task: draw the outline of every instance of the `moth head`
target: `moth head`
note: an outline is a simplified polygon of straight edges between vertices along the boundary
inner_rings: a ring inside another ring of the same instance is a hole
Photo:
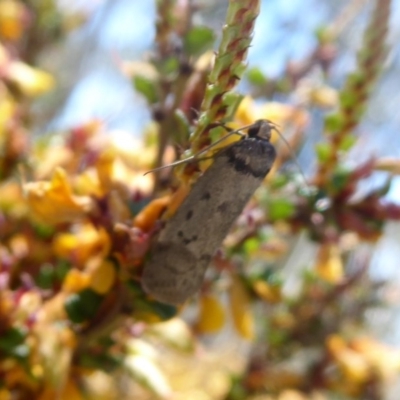
[[[258,138],[270,141],[271,137],[271,134],[273,129],[277,130],[277,125],[272,122],[272,121],[265,119],[260,119],[250,126],[248,130],[248,137],[253,138],[257,137]]]

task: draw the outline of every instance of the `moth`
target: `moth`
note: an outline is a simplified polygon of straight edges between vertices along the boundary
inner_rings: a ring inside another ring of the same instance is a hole
[[[248,134],[238,141],[223,148],[215,154],[213,163],[196,182],[178,210],[167,222],[151,249],[151,256],[144,268],[141,280],[142,288],[160,302],[177,305],[182,303],[200,290],[206,270],[210,263],[214,254],[218,249],[235,221],[270,170],[276,158],[275,148],[270,142],[272,128],[276,129],[272,123],[266,120],[258,120],[248,128]],[[234,130],[230,134],[239,132]]]

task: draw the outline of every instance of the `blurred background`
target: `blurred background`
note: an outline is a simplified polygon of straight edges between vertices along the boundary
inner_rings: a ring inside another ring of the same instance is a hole
[[[289,226],[303,226],[301,210],[307,209],[307,204],[321,199],[295,201],[300,216],[286,224],[262,226],[257,233],[259,242],[245,241],[231,251],[228,265],[238,254],[257,269],[259,261],[250,256],[265,238],[274,237],[275,233],[285,238],[285,248],[277,239],[260,257],[267,258],[268,270],[279,271],[279,290],[275,294],[273,282],[259,288],[250,278],[239,289],[239,302],[253,302],[255,316],[271,316],[271,325],[254,329],[263,340],[254,345],[248,340],[246,328],[238,328],[234,317],[220,324],[228,300],[224,294],[200,300],[201,305],[190,305],[162,328],[135,314],[135,322],[115,342],[129,336],[143,341],[129,341],[129,351],[142,357],[124,361],[134,383],[126,377],[102,372],[90,378],[91,398],[227,400],[319,400],[328,399],[397,400],[400,387],[400,244],[400,227],[397,209],[400,205],[399,159],[400,155],[400,45],[400,0],[393,0],[391,5],[386,56],[380,65],[381,73],[368,91],[364,113],[355,130],[357,140],[337,165],[355,171],[363,178],[352,195],[349,207],[373,194],[370,204],[377,198],[390,208],[374,227],[379,233],[370,235],[365,241],[346,234],[352,230],[343,228],[345,239],[338,239],[345,255],[343,263],[329,252],[331,243],[321,243],[300,229],[289,235]],[[150,142],[154,148],[154,123],[159,121],[156,107],[135,87],[133,71],[145,71],[158,51],[156,37],[157,9],[164,1],[116,0],[36,0],[28,1],[0,0],[0,32],[9,58],[21,59],[29,65],[49,73],[53,80],[48,89],[26,101],[16,95],[31,142],[39,143],[35,161],[40,167],[40,142],[48,139],[58,146],[64,138],[70,145],[86,127],[99,120],[102,131],[120,149],[136,143],[138,159],[147,158],[137,180],[143,192],[127,189],[130,209],[135,214],[145,204],[151,204],[153,193],[142,180],[142,172],[152,167],[154,153],[142,151]],[[303,136],[294,151],[306,179],[314,175],[319,165],[315,146],[323,140],[326,117],[339,103],[340,89],[346,84],[348,75],[357,68],[357,55],[363,43],[364,32],[376,9],[376,0],[263,0],[249,51],[247,72],[237,88],[249,110],[269,106],[266,116],[297,109]],[[176,0],[168,3],[191,11],[193,25],[206,26],[215,33],[213,50],[217,52],[228,5],[228,1]],[[76,361],[89,348],[78,346],[65,362],[79,368],[70,370],[55,386],[73,388],[76,392],[40,391],[39,400],[80,398],[80,368],[91,371],[108,362],[103,359],[97,365]],[[328,283],[333,285],[334,301],[321,295],[328,287],[312,275],[310,265],[323,263],[328,271]],[[300,182],[290,193],[290,197],[302,185],[298,168],[291,156],[285,158],[281,170],[285,179]],[[6,367],[0,366],[0,400],[27,398],[2,389],[13,386]],[[41,268],[34,266],[32,274],[11,285],[14,301],[28,287],[33,290],[35,273]],[[349,266],[349,281],[331,278],[338,263]],[[77,164],[85,167],[103,148],[97,143]],[[63,323],[79,337],[80,331],[70,313]],[[63,219],[57,229],[75,234],[80,230]],[[20,22],[22,32],[29,25],[35,29],[21,40],[15,18]],[[65,287],[58,283],[52,294],[40,292],[43,303]],[[379,167],[358,171],[358,166],[369,165],[370,160],[383,160]],[[50,182],[49,173],[28,174],[28,178]],[[307,319],[312,312],[305,307],[311,304],[316,306],[321,320]],[[256,207],[244,217],[258,219]],[[260,192],[257,202],[272,206]],[[2,230],[2,240],[7,244],[9,230]],[[173,162],[175,152],[171,149],[166,161]],[[100,218],[91,223],[97,227],[105,223]],[[135,251],[146,253],[135,240]],[[331,40],[320,39],[328,30]],[[4,261],[0,266],[0,276],[6,269]],[[48,170],[54,171],[56,164],[53,160]],[[0,339],[0,352],[7,354]],[[155,352],[156,368],[150,363]],[[279,184],[274,181],[271,185],[276,191]],[[9,285],[0,280],[0,289]],[[266,304],[257,304],[258,295]],[[36,393],[33,385],[26,393]],[[289,124],[289,134],[296,130]],[[168,182],[174,190],[178,184]]]

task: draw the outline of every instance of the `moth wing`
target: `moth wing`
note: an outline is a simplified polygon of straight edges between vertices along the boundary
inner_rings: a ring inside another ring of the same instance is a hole
[[[141,280],[142,286],[146,292],[153,296],[158,301],[171,304],[181,304],[199,290],[202,284],[207,265],[202,266],[198,261],[195,256],[187,247],[180,243],[172,242],[157,242],[152,250],[153,256],[146,265],[143,272]]]

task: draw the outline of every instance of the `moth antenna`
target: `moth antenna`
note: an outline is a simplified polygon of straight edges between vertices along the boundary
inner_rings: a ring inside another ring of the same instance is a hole
[[[239,131],[247,128],[247,126],[236,130],[232,130],[232,129],[222,124],[217,124],[223,126],[226,130],[230,130],[229,133],[208,146],[201,150],[197,153],[196,154],[185,159],[176,161],[167,165],[158,167],[150,170],[145,173],[144,172],[144,176],[150,173],[165,169],[170,167],[174,167],[178,165],[198,159],[199,155],[200,155],[206,152],[219,143],[225,140],[234,134],[237,134],[241,136],[245,136]]]
[[[143,174],[144,176],[148,174],[171,167],[174,167],[178,165],[182,164],[186,162],[190,162],[191,160],[195,159],[195,156],[191,156],[183,160],[179,160],[174,162],[167,165],[162,166],[152,169],[148,171]]]
[[[310,193],[312,192],[312,191],[308,183],[302,168],[299,163],[297,159],[296,155],[293,150],[289,143],[283,135],[277,128],[278,124],[271,123],[273,126],[273,128],[278,134],[286,146],[289,151],[291,157],[294,161],[300,172],[300,174],[302,178]]]

